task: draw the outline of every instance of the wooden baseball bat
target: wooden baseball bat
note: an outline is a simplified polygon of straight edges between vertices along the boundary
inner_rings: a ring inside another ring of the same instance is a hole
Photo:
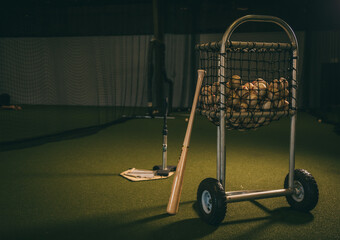
[[[190,140],[195,113],[198,99],[205,72],[204,70],[198,70],[198,78],[194,97],[192,107],[188,124],[184,140],[180,157],[176,170],[172,186],[171,194],[169,200],[167,207],[167,213],[173,215],[177,213],[178,211],[181,193],[184,175],[184,172],[187,158],[187,154]]]

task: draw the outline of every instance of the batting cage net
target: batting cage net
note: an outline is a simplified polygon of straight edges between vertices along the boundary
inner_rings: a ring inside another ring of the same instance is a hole
[[[206,76],[202,85],[199,100],[199,106],[198,111],[216,125],[219,125],[220,113],[222,109],[225,111],[226,127],[228,129],[244,130],[255,129],[261,126],[267,125],[274,120],[279,120],[282,116],[287,116],[295,111],[295,104],[291,103],[296,100],[292,94],[292,89],[297,87],[297,81],[292,77],[293,67],[293,48],[291,44],[285,43],[267,43],[245,42],[236,42],[232,41],[226,46],[225,53],[221,53],[221,42],[215,42],[196,45],[196,49],[199,54],[199,68],[206,70]],[[224,86],[224,94],[221,94],[221,86]],[[224,69],[224,76],[221,75],[221,69]],[[225,101],[221,101],[221,96],[224,96]]]
[[[150,36],[125,36],[44,38],[0,38],[0,104],[0,147],[8,143],[49,136],[73,134],[77,135],[76,130],[83,133],[92,132],[108,125],[127,118],[146,113],[147,93],[147,83],[145,79],[147,66],[147,52]]]

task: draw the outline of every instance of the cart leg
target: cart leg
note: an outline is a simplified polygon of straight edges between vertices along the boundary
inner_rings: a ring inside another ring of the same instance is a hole
[[[291,115],[291,120],[290,145],[290,150],[289,169],[289,188],[293,188],[294,186],[294,179],[295,161],[295,130],[296,116],[296,112],[292,117]]]
[[[220,161],[221,168],[220,173],[221,177],[221,181],[220,181],[224,189],[226,188],[225,184],[226,174],[226,154],[225,137],[225,121],[224,116],[222,120],[223,124],[221,125],[220,132],[221,137],[220,135],[221,140],[220,147],[221,152]]]
[[[221,151],[220,130],[220,126],[217,126],[217,146],[216,163],[216,167],[217,173],[216,178],[220,183],[221,181],[221,171],[220,173],[221,165],[221,153],[220,149]]]
[[[225,190],[225,166],[226,168],[225,153],[225,146],[224,142],[222,145],[222,137],[220,137],[224,134],[221,131],[224,129],[219,126],[217,126],[217,165],[216,163],[217,169],[217,179],[222,185]]]
[[[226,158],[225,139],[225,111],[223,110],[221,110],[220,124],[219,129],[219,137],[220,141],[219,145],[220,151],[220,158],[219,162],[220,178],[218,179],[222,185],[225,190],[225,182]]]

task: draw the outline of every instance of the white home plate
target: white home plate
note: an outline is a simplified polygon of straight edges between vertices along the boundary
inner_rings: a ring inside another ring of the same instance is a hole
[[[169,172],[169,175],[167,176],[162,176],[156,175],[156,173],[157,171],[150,170],[138,169],[137,169],[134,168],[130,169],[119,174],[123,177],[126,178],[131,181],[137,181],[154,180],[168,178],[174,174],[174,172]]]

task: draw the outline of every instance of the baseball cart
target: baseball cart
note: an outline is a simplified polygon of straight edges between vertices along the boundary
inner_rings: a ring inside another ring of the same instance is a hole
[[[295,209],[303,211],[310,211],[315,207],[318,201],[318,188],[314,177],[304,169],[295,169],[295,129],[297,106],[297,82],[298,44],[295,34],[289,25],[277,17],[257,15],[249,15],[240,18],[230,25],[223,36],[222,41],[199,44],[195,47],[199,54],[199,69],[204,70],[205,75],[200,90],[198,111],[217,126],[217,178],[207,178],[200,183],[197,193],[197,198],[201,219],[212,225],[219,225],[225,217],[228,203],[267,198],[285,196],[290,206]],[[225,192],[226,153],[225,148],[225,129],[242,131],[259,128],[284,117],[290,117],[290,137],[289,172],[284,181],[284,188],[273,190],[260,191],[256,190]],[[289,42],[255,42],[231,41],[232,34],[240,25],[247,22],[261,22],[275,24],[282,28],[289,38]]]

